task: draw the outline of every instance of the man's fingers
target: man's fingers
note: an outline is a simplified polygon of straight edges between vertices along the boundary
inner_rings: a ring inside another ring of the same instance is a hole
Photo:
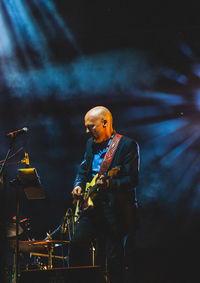
[[[72,197],[76,199],[80,198],[82,195],[82,188],[79,186],[78,186],[74,188],[72,192]]]

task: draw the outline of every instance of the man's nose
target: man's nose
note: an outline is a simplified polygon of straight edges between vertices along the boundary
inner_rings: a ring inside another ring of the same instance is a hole
[[[89,129],[87,127],[86,129],[86,133],[88,134],[89,133]]]

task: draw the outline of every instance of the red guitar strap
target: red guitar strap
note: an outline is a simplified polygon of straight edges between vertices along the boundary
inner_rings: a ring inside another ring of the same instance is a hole
[[[119,134],[115,134],[115,135],[112,140],[110,146],[109,146],[107,151],[102,162],[98,175],[98,176],[102,175],[106,172],[110,165],[112,161],[117,148],[120,140],[123,136]]]

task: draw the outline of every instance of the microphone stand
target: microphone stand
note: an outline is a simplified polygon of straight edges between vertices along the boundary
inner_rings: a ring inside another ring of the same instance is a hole
[[[14,275],[15,273],[14,283],[18,283],[19,281],[19,218],[20,206],[19,199],[20,201],[19,194],[20,186],[21,186],[18,178],[11,181],[10,182],[11,185],[15,186],[16,190],[16,239],[15,256],[14,260],[15,270]]]
[[[20,207],[20,187],[22,187],[22,185],[18,177],[15,179],[10,181],[10,184],[13,185],[16,189],[16,241],[15,256],[14,260],[15,270],[14,283],[18,283],[19,281],[19,227],[20,219],[19,221]],[[26,164],[26,168],[30,168],[30,164],[29,160],[28,153],[25,152],[25,158],[20,162]]]
[[[7,246],[7,236],[6,217],[6,213],[4,208],[5,206],[6,194],[6,190],[5,173],[5,169],[8,159],[13,148],[15,143],[15,137],[13,137],[10,141],[9,147],[4,160],[1,166],[0,171],[0,191],[1,195],[0,197],[1,201],[0,206],[1,211],[0,216],[0,225],[2,226],[1,237],[2,237],[1,242],[2,249],[4,249],[2,252],[1,250],[1,270],[5,273],[5,261],[6,257],[5,252],[5,247]],[[3,278],[5,278],[5,274],[4,275],[3,273]]]

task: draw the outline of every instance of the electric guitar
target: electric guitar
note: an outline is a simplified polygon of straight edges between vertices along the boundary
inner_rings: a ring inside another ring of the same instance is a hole
[[[83,214],[84,214],[91,209],[94,208],[94,201],[100,191],[105,190],[105,188],[103,188],[95,183],[98,177],[98,174],[96,174],[93,178],[91,182],[86,183],[85,192],[84,190],[83,196],[81,200],[77,200],[76,204],[75,213],[75,222],[77,222]],[[119,170],[120,170],[120,166],[117,166],[108,171],[108,172],[105,177],[105,179],[111,179],[118,174]]]

